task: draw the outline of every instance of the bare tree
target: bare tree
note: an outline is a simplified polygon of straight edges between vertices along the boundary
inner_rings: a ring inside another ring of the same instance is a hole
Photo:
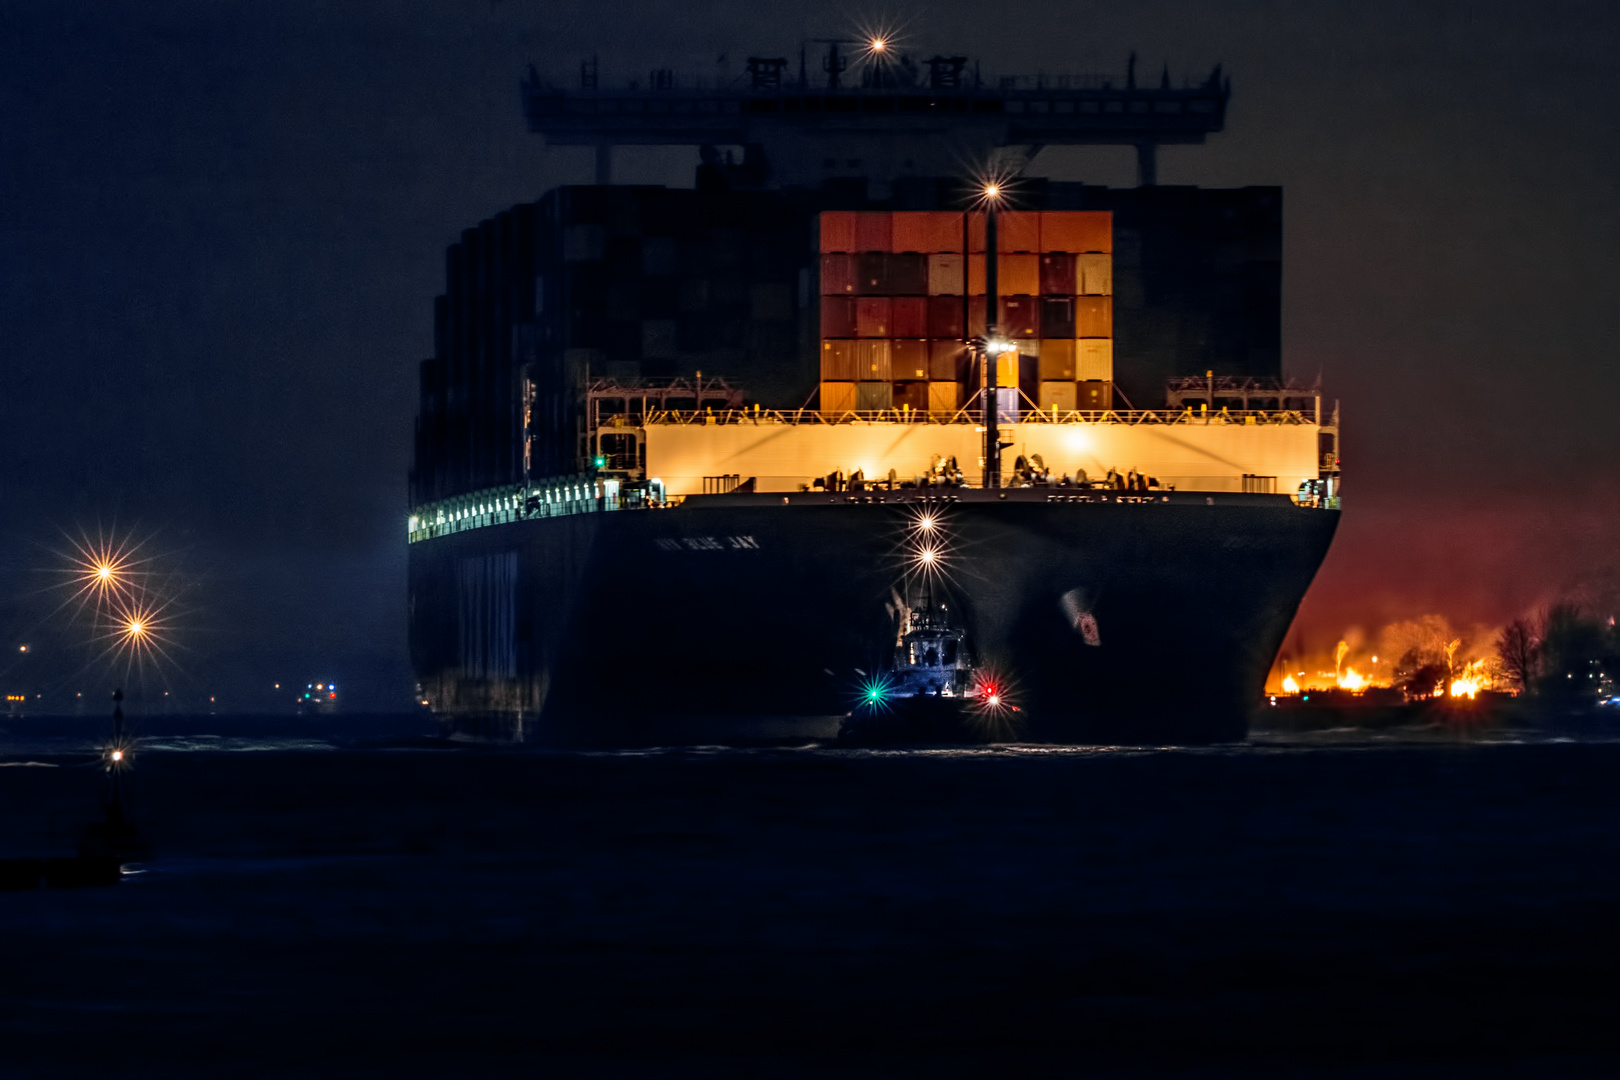
[[[1525,618],[1516,618],[1501,631],[1495,643],[1497,654],[1508,674],[1518,685],[1523,692],[1532,690],[1539,658],[1539,644],[1535,631]]]

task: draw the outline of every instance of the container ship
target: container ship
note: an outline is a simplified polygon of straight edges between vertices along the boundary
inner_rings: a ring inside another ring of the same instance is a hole
[[[831,42],[813,58],[750,57],[745,73],[691,81],[665,71],[610,87],[590,60],[565,87],[530,72],[521,93],[531,131],[553,144],[595,148],[596,184],[559,187],[467,230],[449,250],[432,357],[422,362],[408,518],[410,647],[421,697],[453,733],[563,745],[653,745],[830,740],[858,706],[900,686],[954,698],[996,738],[1065,743],[1204,742],[1242,738],[1283,635],[1329,546],[1339,518],[1338,407],[1281,377],[1281,191],[1270,186],[1217,190],[1157,184],[1157,146],[1197,142],[1222,129],[1230,87],[1218,68],[1197,82],[1137,86],[1133,59],[1123,80],[983,78],[965,56],[910,60],[881,40]],[[1129,189],[1018,177],[1041,146],[1079,144],[1134,146],[1140,183]],[[614,185],[614,150],[640,144],[700,147],[694,187]],[[907,663],[948,672],[945,679],[908,678]],[[914,646],[927,629],[951,660]]]

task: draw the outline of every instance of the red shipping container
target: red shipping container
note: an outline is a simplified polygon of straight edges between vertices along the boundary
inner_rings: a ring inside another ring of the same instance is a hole
[[[1040,301],[1038,297],[1026,295],[1004,297],[1001,302],[1001,332],[1005,337],[1026,339],[1040,337]]]
[[[928,256],[920,253],[902,252],[887,255],[887,290],[890,295],[924,296],[928,294]]]
[[[861,297],[856,299],[856,326],[857,336],[863,338],[886,338],[891,336],[892,305],[889,297]]]
[[[893,337],[918,338],[928,337],[929,298],[922,296],[896,296],[891,300],[891,331]]]
[[[890,294],[889,275],[890,254],[879,252],[863,252],[854,256],[855,268],[855,292],[859,295],[873,295],[884,296]]]
[[[969,297],[967,337],[983,337],[986,333],[986,318],[987,304],[985,295]]]
[[[891,357],[892,377],[897,380],[918,379],[928,379],[929,351],[927,341],[912,339],[896,339],[891,342]]]
[[[1112,337],[1112,298],[1108,296],[1078,296],[1075,300],[1075,337],[1080,338],[1101,338]]]
[[[1004,211],[997,214],[998,250],[1005,253],[1018,252],[1038,253],[1041,249],[1040,213],[1029,211]]]
[[[1076,256],[1066,253],[1051,253],[1040,256],[1039,290],[1042,295],[1057,295],[1072,296],[1080,291],[1076,286]]]
[[[1076,253],[1085,252],[1112,252],[1112,214],[1106,211],[1049,211],[1041,213],[1040,227],[1043,250],[1048,251]]]
[[[963,296],[928,296],[928,337],[940,339],[954,339],[959,341],[964,338],[963,327],[965,313]]]
[[[1043,296],[1040,301],[1041,310],[1040,325],[1042,338],[1071,338],[1075,337],[1074,300],[1073,296]]]
[[[855,373],[854,342],[845,340],[823,340],[822,345],[820,376],[823,381],[854,381]]]
[[[836,297],[822,297],[820,301],[820,318],[821,336],[825,338],[852,338],[857,336],[856,298],[852,297],[834,296]]]
[[[862,211],[855,214],[855,250],[859,252],[890,251],[892,247],[892,223],[890,211]]]
[[[893,408],[921,412],[928,412],[929,404],[928,385],[926,381],[896,381],[894,388],[892,402]]]
[[[856,269],[855,256],[847,253],[831,253],[821,255],[820,290],[822,295],[853,295],[855,291]]]
[[[856,224],[856,216],[854,212],[846,211],[828,211],[819,214],[820,251],[825,252],[855,252]]]
[[[862,340],[853,343],[854,349],[855,368],[858,380],[888,382],[891,378],[892,356],[891,342],[887,340]]]
[[[934,340],[929,343],[929,379],[937,381],[958,381],[965,376],[967,364],[967,348],[960,340]]]

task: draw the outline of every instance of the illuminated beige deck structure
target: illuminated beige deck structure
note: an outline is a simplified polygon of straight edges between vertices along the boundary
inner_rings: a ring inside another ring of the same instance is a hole
[[[715,492],[717,478],[733,477],[760,492],[798,492],[834,472],[863,473],[867,482],[886,480],[891,469],[899,482],[913,481],[929,473],[937,461],[954,457],[971,481],[977,479],[983,451],[982,428],[968,410],[949,417],[845,414],[830,423],[817,413],[737,412],[722,414],[655,414],[635,432],[645,440],[646,477],[658,479],[670,497]],[[1219,492],[1264,491],[1291,493],[1322,475],[1322,435],[1337,436],[1336,424],[1323,425],[1301,411],[1212,413],[1191,410],[1056,414],[1028,411],[1001,426],[1009,446],[1004,484],[1013,486],[1012,462],[1038,455],[1055,481],[1064,475],[1101,480],[1111,468],[1123,474],[1132,469],[1156,478],[1164,489]]]

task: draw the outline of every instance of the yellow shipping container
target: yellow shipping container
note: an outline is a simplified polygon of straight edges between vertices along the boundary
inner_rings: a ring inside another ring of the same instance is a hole
[[[928,255],[928,291],[930,295],[964,295],[964,260],[962,254],[950,253]]]
[[[1075,378],[1082,380],[1112,380],[1113,342],[1111,338],[1079,339],[1075,344],[1076,355],[1075,370]]]
[[[1077,291],[1081,294],[1107,296],[1112,294],[1112,255],[1107,253],[1080,254],[1077,258]]]
[[[856,403],[856,385],[852,382],[822,382],[820,389],[820,411],[824,413],[840,413],[854,411]]]
[[[1060,415],[1073,411],[1076,407],[1076,384],[1073,380],[1053,381],[1043,380],[1040,384],[1040,398],[1039,402],[1041,410],[1049,413],[1055,408]]]

